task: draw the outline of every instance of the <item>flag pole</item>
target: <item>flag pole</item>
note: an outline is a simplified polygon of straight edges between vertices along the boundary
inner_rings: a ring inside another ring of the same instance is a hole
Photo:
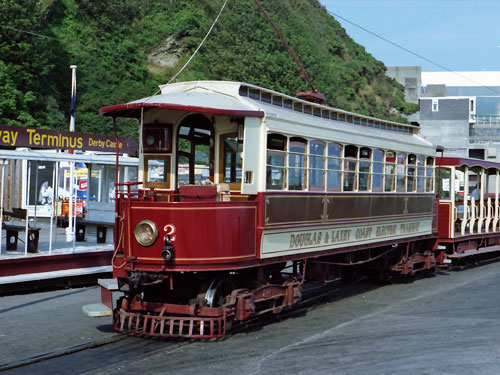
[[[73,251],[74,249],[74,243],[73,238],[75,233],[73,226],[73,192],[74,186],[73,182],[74,176],[74,163],[72,160],[70,163],[70,186],[68,220],[68,226],[66,229],[66,242],[73,242]],[[75,132],[75,124],[76,102],[76,73],[77,65],[71,65],[70,67],[72,71],[72,82],[71,97],[70,120],[70,132]],[[68,150],[68,154],[73,154],[73,150],[72,149]]]

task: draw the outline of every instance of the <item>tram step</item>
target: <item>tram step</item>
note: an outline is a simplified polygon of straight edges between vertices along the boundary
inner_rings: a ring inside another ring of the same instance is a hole
[[[98,284],[102,287],[108,290],[113,291],[117,291],[118,289],[118,283],[116,278],[110,278],[106,279],[98,279]]]
[[[82,307],[82,311],[87,315],[91,317],[100,317],[111,316],[112,314],[112,310],[107,306],[102,303],[98,303],[96,304],[92,304],[86,305]]]

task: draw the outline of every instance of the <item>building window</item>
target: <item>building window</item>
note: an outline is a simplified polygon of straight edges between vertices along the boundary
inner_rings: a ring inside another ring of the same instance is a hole
[[[432,99],[432,112],[437,112],[439,109],[439,100],[437,99]]]

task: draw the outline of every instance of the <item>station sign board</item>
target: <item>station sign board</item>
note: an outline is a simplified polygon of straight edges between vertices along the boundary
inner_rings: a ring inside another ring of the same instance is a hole
[[[69,149],[83,151],[116,152],[116,140],[114,136],[97,134],[75,132],[46,129],[40,129],[26,128],[15,126],[0,125],[0,146],[21,147],[50,149],[63,150]],[[134,155],[138,148],[138,144],[135,138],[129,137],[118,137],[119,154]]]

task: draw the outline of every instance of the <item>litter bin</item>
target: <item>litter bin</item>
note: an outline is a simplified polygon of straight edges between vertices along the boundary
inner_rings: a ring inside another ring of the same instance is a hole
[[[40,229],[38,228],[30,228],[28,231],[28,252],[33,253],[37,253],[38,251],[39,233]]]
[[[106,241],[106,236],[107,228],[103,226],[97,226],[97,243],[105,243]]]
[[[85,239],[85,234],[86,226],[82,224],[78,224],[77,222],[76,227],[76,231],[75,238],[77,242],[83,242]]]

